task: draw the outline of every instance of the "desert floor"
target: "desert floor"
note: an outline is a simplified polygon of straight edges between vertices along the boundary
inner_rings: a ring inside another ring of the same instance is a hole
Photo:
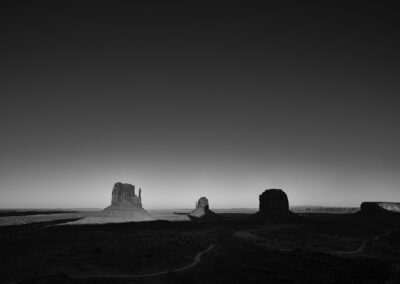
[[[250,223],[247,219],[250,214],[238,213],[220,213],[221,219],[214,221],[199,221],[177,222],[162,221],[98,225],[61,225],[69,220],[58,220],[0,227],[0,254],[1,258],[0,283],[400,283],[400,216],[365,216],[357,214],[329,214],[301,213],[303,220],[295,223]]]

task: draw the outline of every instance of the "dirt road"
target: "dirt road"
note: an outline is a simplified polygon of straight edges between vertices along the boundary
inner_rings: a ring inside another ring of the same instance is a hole
[[[74,275],[68,275],[72,278],[86,279],[91,278],[111,278],[130,279],[150,277],[158,276],[166,274],[170,272],[181,272],[190,269],[199,264],[202,260],[203,255],[204,255],[209,252],[213,249],[215,245],[211,244],[208,248],[198,253],[194,258],[193,262],[189,264],[179,268],[161,271],[152,273],[142,274],[96,274]]]

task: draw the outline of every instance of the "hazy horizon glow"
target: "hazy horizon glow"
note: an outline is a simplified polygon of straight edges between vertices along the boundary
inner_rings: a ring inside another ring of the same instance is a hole
[[[99,2],[94,5],[45,2],[19,5],[6,1],[2,6],[0,61],[0,127],[2,135],[0,142],[0,208],[54,208],[105,207],[110,204],[112,185],[119,180],[142,188],[144,208],[191,208],[199,197],[206,195],[212,208],[258,207],[258,195],[266,188],[281,188],[288,193],[290,205],[357,206],[365,200],[400,201],[400,121],[399,40],[396,29],[397,14],[390,7],[338,5],[323,4],[309,6],[295,2],[289,6],[277,4],[255,7],[233,1],[229,6],[183,4],[176,7],[165,3],[144,4]]]

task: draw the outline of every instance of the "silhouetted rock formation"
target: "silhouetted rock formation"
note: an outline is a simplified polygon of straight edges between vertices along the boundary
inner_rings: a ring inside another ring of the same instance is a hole
[[[189,215],[189,217],[196,219],[200,219],[218,218],[219,216],[215,213],[209,209],[209,203],[207,198],[206,197],[202,197],[196,202],[196,206],[195,208]]]
[[[273,221],[288,221],[290,222],[302,220],[298,215],[294,213],[289,210],[289,205],[288,198],[286,194],[283,190],[279,189],[270,189],[264,191],[259,197],[259,211],[251,216],[251,220],[256,221],[264,222]]]
[[[288,198],[286,194],[283,190],[279,189],[268,189],[270,190],[265,190],[259,197],[259,211],[262,212],[288,212],[289,210],[289,205]]]
[[[360,207],[360,212],[361,214],[370,215],[374,215],[393,214],[400,214],[400,203],[390,202],[363,202]]]

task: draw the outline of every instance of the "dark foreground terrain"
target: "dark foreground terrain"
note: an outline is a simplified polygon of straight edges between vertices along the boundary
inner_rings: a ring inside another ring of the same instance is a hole
[[[286,224],[281,222],[266,224],[248,223],[246,214],[223,214],[219,220],[204,222],[179,222],[173,223],[165,221],[101,225],[57,226],[66,220],[15,226],[0,227],[0,283],[400,283],[400,216],[365,216],[357,214],[336,215],[332,214],[302,214],[303,220]]]

